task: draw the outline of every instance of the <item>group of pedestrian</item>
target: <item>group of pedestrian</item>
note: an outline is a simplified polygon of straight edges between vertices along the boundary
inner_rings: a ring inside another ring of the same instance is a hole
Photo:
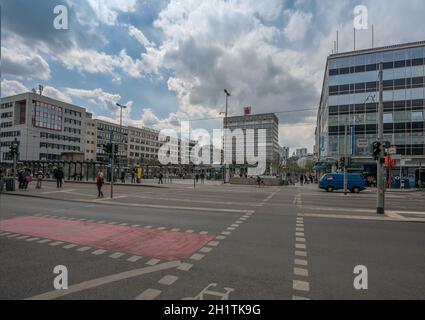
[[[18,184],[19,182],[18,188],[21,190],[27,190],[30,182],[31,182],[32,178],[32,174],[30,170],[27,168],[25,168],[18,171]]]
[[[195,174],[195,177],[196,183],[199,183],[199,180],[201,180],[201,184],[204,184],[205,180],[205,178],[206,176],[204,171],[203,170],[200,174],[198,173]]]
[[[315,177],[312,175],[311,174],[308,178],[306,175],[302,174],[301,174],[299,178],[300,182],[300,184],[301,186],[305,184],[309,183],[313,184],[315,181]]]

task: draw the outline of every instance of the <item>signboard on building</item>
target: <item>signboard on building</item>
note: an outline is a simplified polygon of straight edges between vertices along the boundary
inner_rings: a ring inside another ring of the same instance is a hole
[[[357,139],[357,147],[360,148],[368,148],[369,144],[368,143],[368,139],[364,138],[359,138],[361,139]]]
[[[245,107],[244,110],[244,115],[250,115],[251,113],[251,107]]]

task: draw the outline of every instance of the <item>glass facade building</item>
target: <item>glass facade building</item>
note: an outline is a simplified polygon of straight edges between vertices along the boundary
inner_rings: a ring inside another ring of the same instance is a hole
[[[377,140],[378,121],[377,116],[379,97],[379,64],[383,62],[383,70],[384,134],[384,140],[390,142],[397,152],[391,157],[396,160],[396,168],[405,167],[401,175],[419,179],[417,170],[423,165],[425,173],[425,137],[424,133],[425,107],[425,41],[343,53],[333,54],[328,57],[323,84],[319,110],[317,115],[316,138],[316,154],[321,161],[333,161],[338,160],[344,155],[346,147],[352,159],[352,166],[360,170],[372,171],[375,163],[370,154],[369,145]],[[345,126],[348,126],[348,142],[346,146],[344,140]]]

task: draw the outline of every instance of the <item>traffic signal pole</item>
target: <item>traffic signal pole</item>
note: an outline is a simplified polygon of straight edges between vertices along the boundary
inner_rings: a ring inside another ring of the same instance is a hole
[[[344,164],[343,162],[344,170],[344,195],[347,195],[348,191],[348,186],[347,167],[348,163],[347,165],[348,151],[347,153],[348,145],[348,140],[347,125],[345,125],[345,130],[344,141],[345,145],[344,156]]]
[[[110,134],[110,151],[109,158],[110,156],[111,174],[111,181],[110,196],[111,200],[113,198],[113,194],[114,176],[114,156],[113,137],[113,132],[111,129]]]
[[[380,151],[379,157],[377,161],[377,205],[376,203],[377,210],[377,214],[385,214],[385,208],[384,204],[385,200],[384,172],[383,162],[384,156],[383,121],[383,65],[382,61],[379,65],[379,94],[378,117],[378,140],[381,146]]]

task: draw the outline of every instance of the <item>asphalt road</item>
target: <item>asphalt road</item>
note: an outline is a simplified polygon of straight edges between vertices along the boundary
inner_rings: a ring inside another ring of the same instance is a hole
[[[59,190],[50,182],[40,189],[0,195],[0,299],[222,299],[425,299],[425,194],[420,192],[387,193],[386,216],[377,216],[374,212],[375,199],[372,189],[360,194],[325,193],[315,186],[265,187],[217,185],[193,185],[177,184],[163,188],[115,186],[115,199],[97,199],[94,185],[68,184]],[[67,266],[69,290],[56,290],[52,284],[56,275],[52,271],[56,265]],[[354,268],[359,265],[367,267],[367,289],[359,290],[354,288]],[[105,197],[110,186],[105,186]]]

